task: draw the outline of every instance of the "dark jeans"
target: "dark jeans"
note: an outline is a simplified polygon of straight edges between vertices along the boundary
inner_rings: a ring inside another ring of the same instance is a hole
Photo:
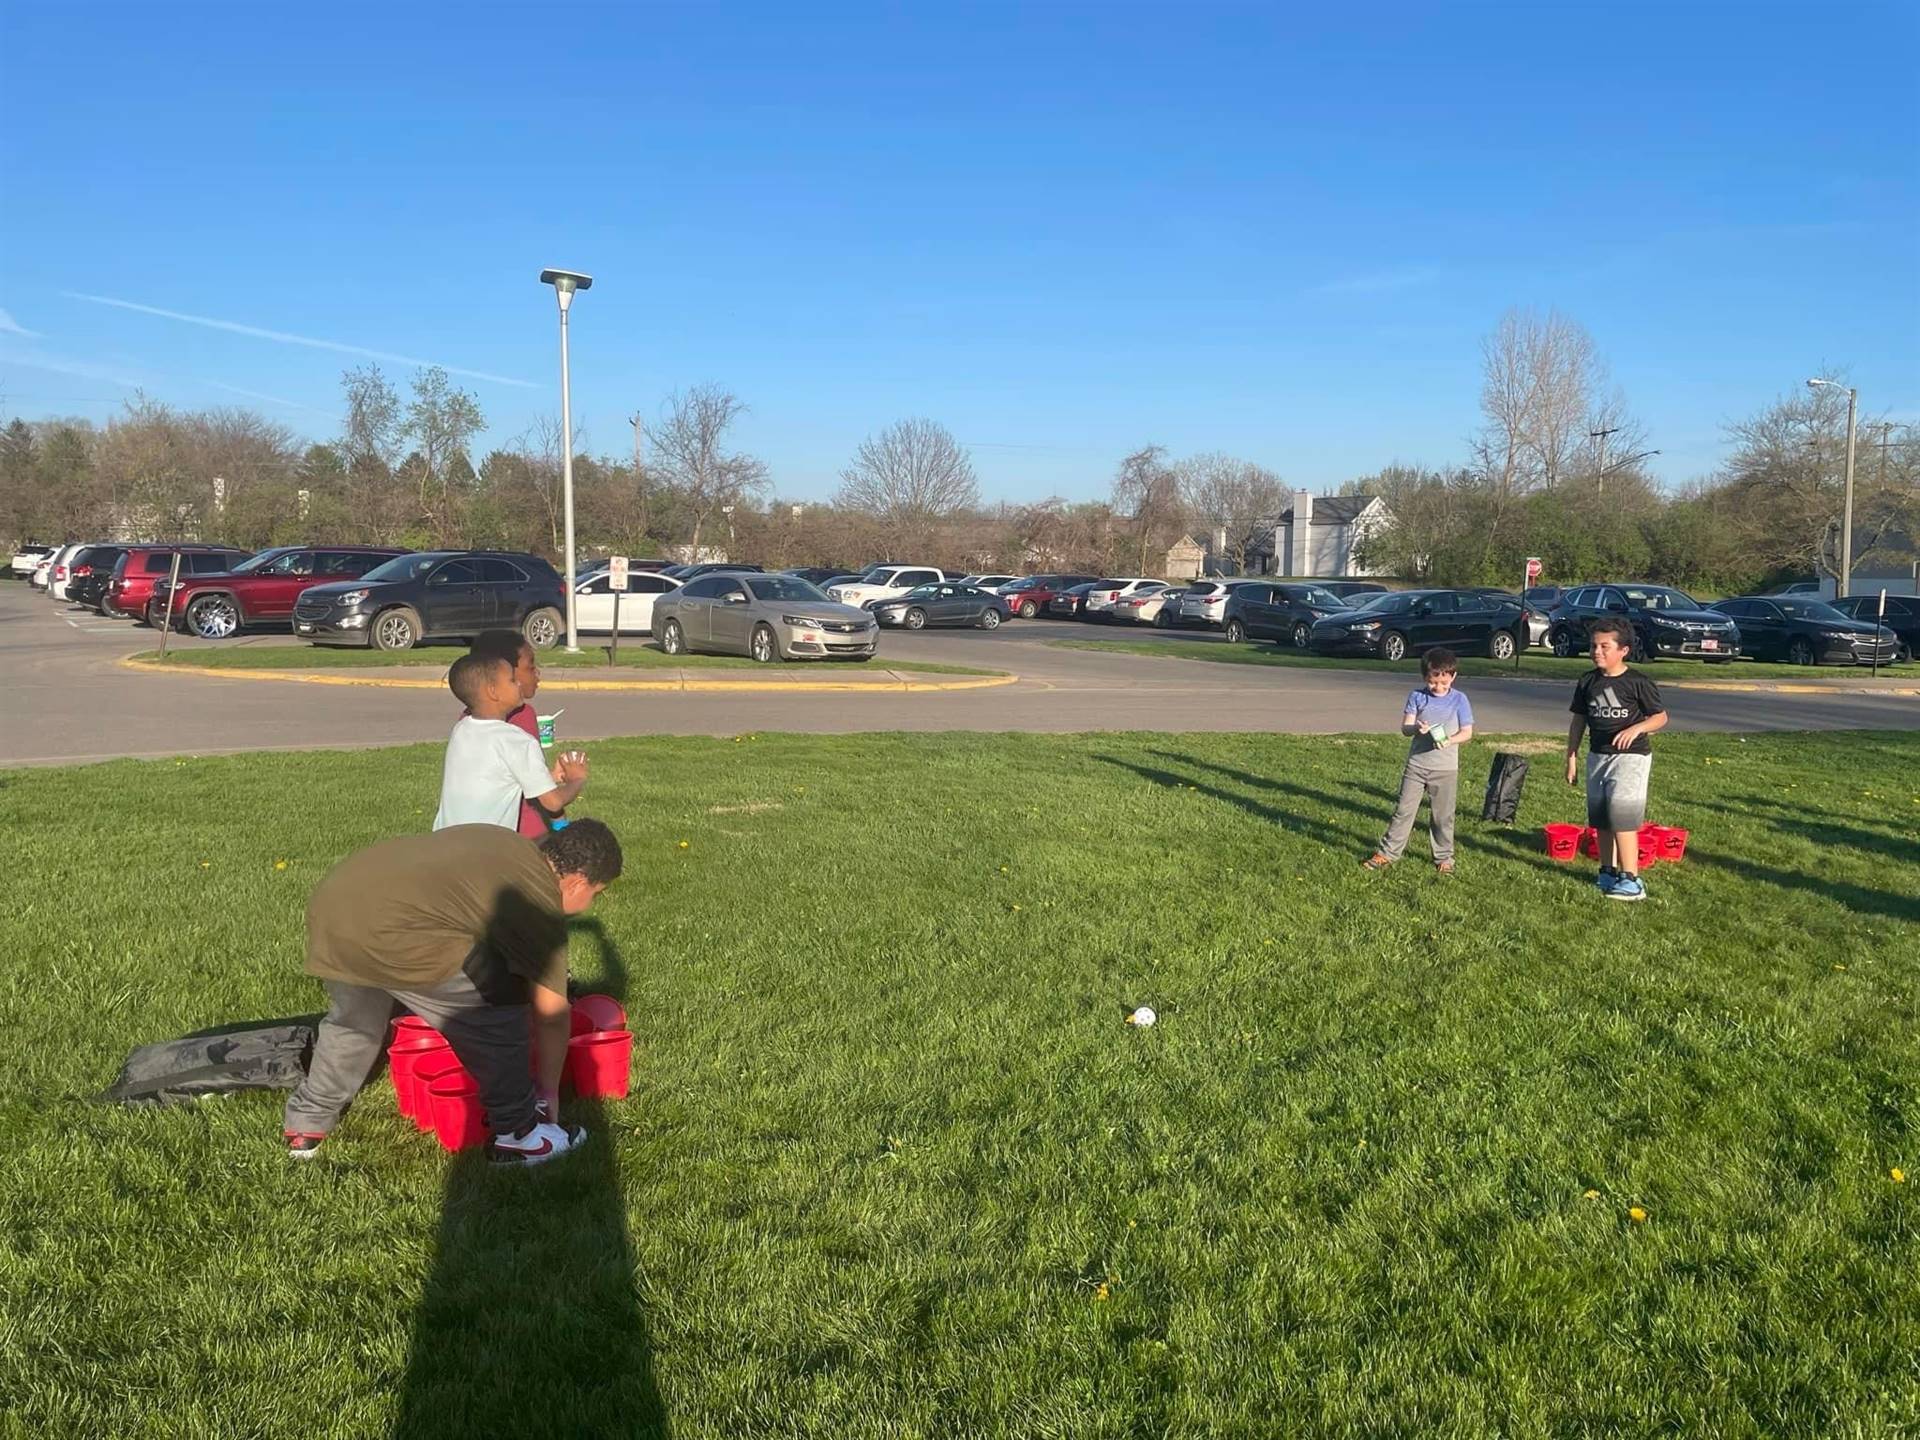
[[[370,1075],[385,1043],[396,1000],[445,1035],[455,1055],[479,1084],[481,1102],[495,1134],[511,1134],[524,1129],[536,1119],[537,1097],[530,1070],[531,1059],[528,1005],[488,1005],[464,972],[424,991],[397,991],[327,980],[331,1008],[320,1026],[307,1076],[287,1101],[284,1126],[288,1132],[327,1134]]]

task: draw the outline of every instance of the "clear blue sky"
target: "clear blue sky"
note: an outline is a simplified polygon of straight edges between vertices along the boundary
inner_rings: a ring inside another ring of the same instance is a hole
[[[334,433],[339,371],[363,357],[75,298],[93,296],[464,369],[499,443],[558,405],[554,302],[536,272],[556,264],[597,277],[574,311],[575,415],[592,450],[626,451],[629,415],[694,382],[722,381],[753,407],[739,438],[770,463],[783,496],[823,497],[861,436],[900,416],[930,415],[971,445],[988,498],[1102,495],[1119,455],[1142,443],[1241,453],[1315,490],[1396,460],[1449,461],[1476,420],[1477,343],[1508,306],[1558,307],[1591,328],[1673,482],[1712,470],[1722,421],[1758,408],[1824,363],[1849,366],[1868,409],[1920,421],[1920,107],[1912,68],[1920,29],[1912,4],[1215,7],[1189,4],[809,6],[49,5],[0,0],[0,405],[105,418],[134,386],[179,406],[250,403],[315,439]]]

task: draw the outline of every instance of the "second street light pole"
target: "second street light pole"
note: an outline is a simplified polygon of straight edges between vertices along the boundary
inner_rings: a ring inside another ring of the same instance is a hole
[[[541,271],[540,281],[554,286],[559,307],[562,417],[564,534],[566,575],[566,653],[580,653],[577,641],[576,559],[573,494],[568,333],[568,317],[573,294],[590,288],[593,280],[588,275],[554,269]]]
[[[1845,388],[1848,396],[1848,415],[1840,562],[1836,586],[1836,598],[1846,598],[1850,593],[1857,407],[1857,388],[1839,386],[1838,382],[1822,378],[1812,378],[1807,381],[1809,388]]]
[[[1604,480],[1606,472],[1606,451],[1607,439],[1612,433],[1616,433],[1620,427],[1615,426],[1589,431],[1590,437],[1598,440],[1598,461],[1596,471],[1596,494],[1604,494]]]

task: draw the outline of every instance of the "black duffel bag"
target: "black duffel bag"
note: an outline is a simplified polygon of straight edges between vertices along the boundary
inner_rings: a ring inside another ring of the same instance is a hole
[[[1515,822],[1530,761],[1524,756],[1509,752],[1497,752],[1493,758],[1483,804],[1481,820],[1509,824]]]
[[[207,1095],[255,1089],[294,1089],[303,1080],[315,1040],[319,1015],[275,1021],[249,1021],[139,1048],[130,1054],[116,1082],[97,1097],[101,1101],[131,1105],[166,1106],[189,1103]]]

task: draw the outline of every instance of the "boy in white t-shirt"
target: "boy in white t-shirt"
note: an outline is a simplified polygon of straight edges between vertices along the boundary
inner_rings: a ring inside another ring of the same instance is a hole
[[[496,656],[470,654],[455,661],[449,672],[449,686],[468,712],[454,727],[446,751],[440,805],[432,829],[437,830],[461,824],[491,824],[517,831],[522,797],[533,801],[551,814],[559,814],[582,792],[589,773],[585,756],[577,751],[561,755],[549,770],[538,740],[504,719],[522,700],[510,663]]]

